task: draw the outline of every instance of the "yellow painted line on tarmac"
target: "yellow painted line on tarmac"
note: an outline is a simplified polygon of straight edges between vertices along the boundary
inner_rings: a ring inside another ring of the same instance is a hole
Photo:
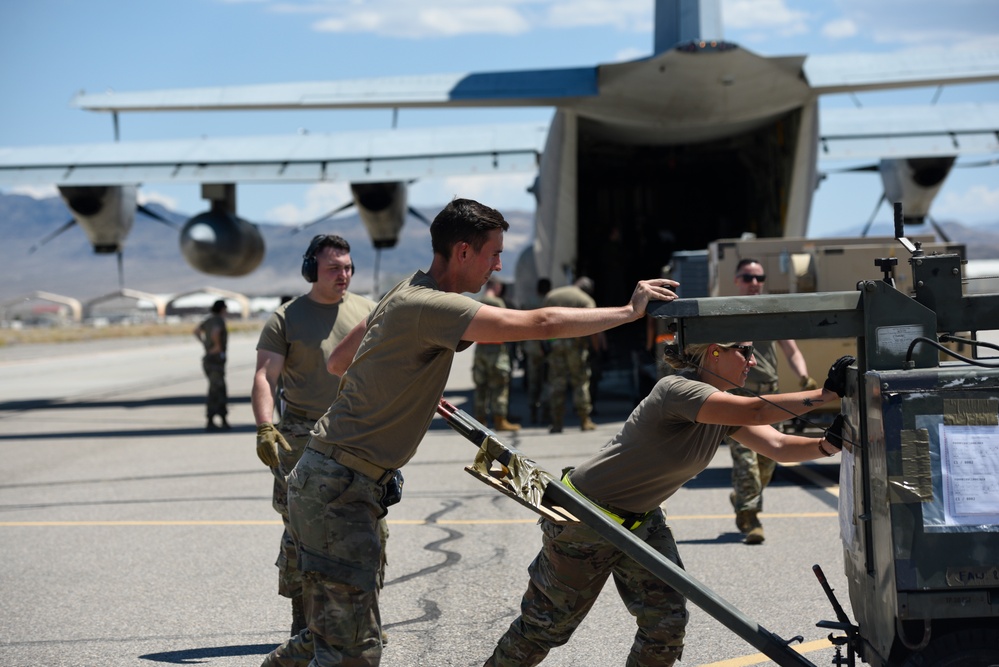
[[[109,520],[105,521],[93,520],[81,520],[79,521],[0,521],[0,527],[93,527],[158,526],[281,526],[283,522],[276,520]],[[389,525],[502,525],[533,524],[537,522],[537,518],[525,518],[521,519],[487,519],[441,520],[430,522],[418,519],[410,519],[388,520]],[[766,513],[762,516],[768,519],[793,519],[832,518],[838,515],[834,512],[813,512],[809,513]],[[732,519],[728,513],[718,515],[667,515],[667,521],[726,520]]]
[[[748,667],[768,663],[772,660],[762,653],[757,653],[737,658],[734,658],[716,662],[703,664],[701,667]],[[829,648],[833,646],[827,639],[821,639],[793,646],[792,647],[798,654],[806,654],[812,652]]]

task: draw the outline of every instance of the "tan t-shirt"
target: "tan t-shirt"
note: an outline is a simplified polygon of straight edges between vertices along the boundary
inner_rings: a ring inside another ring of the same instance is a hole
[[[256,349],[277,353],[286,358],[281,377],[284,399],[289,406],[305,413],[308,417],[317,418],[324,413],[335,398],[340,378],[327,372],[326,361],[334,347],[375,308],[375,303],[365,297],[347,292],[338,304],[320,304],[303,295],[281,305],[271,316],[261,332]]]
[[[590,308],[596,308],[596,302],[582,289],[573,285],[569,285],[551,290],[547,293],[542,302],[543,306]]]
[[[677,374],[665,377],[658,382],[650,393],[633,411],[619,433],[593,457],[571,472],[571,481],[578,490],[594,501],[630,512],[641,513],[653,510],[673,494],[687,481],[705,469],[717,451],[722,440],[742,427],[696,423],[696,416],[701,406],[710,395],[719,390],[689,376]]]
[[[399,284],[383,298],[369,316],[367,330],[351,365],[342,377],[339,394],[327,412],[317,423],[313,434],[318,440],[336,445],[370,462],[385,468],[400,468],[411,458],[429,427],[446,384],[455,352],[465,350],[471,343],[460,339],[482,304],[470,297],[442,291],[434,280],[421,271]]]
[[[750,371],[747,380],[747,385],[751,384],[755,385],[776,383],[778,380],[777,353],[775,341],[754,341],[754,353],[757,363]]]

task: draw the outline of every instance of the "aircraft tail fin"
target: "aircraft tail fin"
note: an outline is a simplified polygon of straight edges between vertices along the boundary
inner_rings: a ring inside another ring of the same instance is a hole
[[[654,53],[658,54],[668,50],[681,43],[703,40],[721,40],[723,36],[720,0],[655,0],[655,14]]]

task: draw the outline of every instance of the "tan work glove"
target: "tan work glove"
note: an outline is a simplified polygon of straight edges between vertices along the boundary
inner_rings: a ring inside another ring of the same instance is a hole
[[[257,425],[257,436],[256,445],[258,457],[268,467],[275,468],[279,466],[278,450],[278,446],[288,452],[292,451],[291,447],[283,436],[272,423],[267,422]]]
[[[800,378],[800,389],[803,391],[818,389],[819,387],[816,381],[812,377],[808,376],[804,376]]]

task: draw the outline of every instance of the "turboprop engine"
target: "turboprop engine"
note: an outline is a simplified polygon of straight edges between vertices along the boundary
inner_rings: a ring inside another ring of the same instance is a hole
[[[95,252],[102,254],[121,252],[124,242],[134,223],[137,201],[137,186],[59,186],[58,190],[62,199],[69,209],[76,223],[86,234]]]
[[[194,268],[204,273],[227,276],[240,276],[248,274],[258,267],[264,256],[264,241],[257,227],[227,210],[222,202],[213,201],[212,210],[200,214],[189,219],[182,229],[180,236],[180,249],[187,262]]]

